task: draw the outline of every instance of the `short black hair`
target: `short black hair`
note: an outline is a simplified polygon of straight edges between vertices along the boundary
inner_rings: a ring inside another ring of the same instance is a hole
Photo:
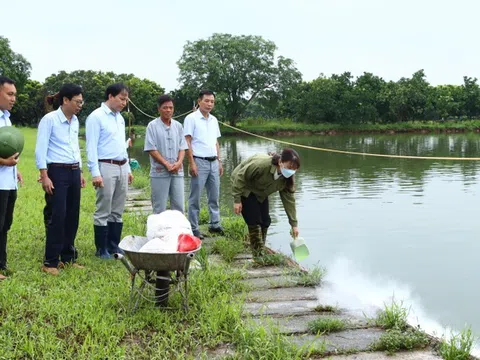
[[[125,84],[121,83],[116,83],[107,87],[107,88],[105,92],[105,100],[107,100],[109,99],[109,95],[111,95],[114,97],[121,93],[125,91],[125,92],[129,93],[130,92],[128,87]]]
[[[202,89],[199,93],[198,99],[202,100],[204,96],[207,95],[213,95],[215,99],[215,93],[213,91],[206,89],[203,90]]]
[[[58,94],[58,99],[60,104],[62,106],[64,97],[65,97],[70,100],[75,96],[83,94],[83,90],[81,86],[75,84],[69,83],[65,83],[61,88]]]
[[[5,76],[0,76],[0,86],[2,86],[6,83],[13,85],[15,85],[15,82],[11,79]]]
[[[168,95],[164,94],[165,95],[160,95],[157,100],[158,107],[160,107],[163,103],[167,102],[171,102],[174,103],[174,102],[173,98]]]

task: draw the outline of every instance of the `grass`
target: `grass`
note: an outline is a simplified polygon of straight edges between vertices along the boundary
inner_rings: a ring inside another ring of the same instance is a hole
[[[390,354],[402,350],[409,350],[426,347],[430,342],[428,335],[419,328],[410,328],[407,321],[408,319],[409,310],[404,307],[402,302],[397,302],[393,299],[390,305],[384,303],[384,309],[380,313],[375,321],[375,324],[382,327],[387,330],[378,341],[374,342],[371,347],[372,350],[385,351]]]
[[[476,339],[472,332],[470,327],[466,327],[460,334],[453,334],[452,332],[449,341],[444,338],[440,344],[439,349],[439,353],[443,359],[448,360],[466,360],[470,359],[470,354],[474,343]]]
[[[389,355],[401,350],[411,350],[426,347],[430,343],[430,339],[425,333],[418,329],[411,329],[411,328],[404,331],[397,329],[390,329],[381,336],[379,340],[374,342],[371,346],[371,350],[376,351],[386,351]]]
[[[236,256],[244,251],[243,243],[229,239],[225,238],[219,238],[215,240],[212,248],[213,252],[221,255],[223,259],[228,263],[232,262],[236,257]]]
[[[313,266],[309,271],[304,271],[296,270],[289,272],[295,277],[297,285],[308,287],[314,287],[319,285],[326,274],[326,269],[322,267],[317,266]]]
[[[338,332],[343,330],[347,328],[348,323],[344,319],[328,318],[318,318],[313,320],[308,323],[308,328],[311,333],[316,335],[321,334],[327,334],[333,332]]]
[[[130,275],[120,262],[100,260],[94,256],[93,225],[93,214],[95,207],[95,193],[88,170],[84,172],[88,186],[82,190],[80,221],[76,242],[79,255],[78,261],[87,267],[83,270],[67,267],[56,277],[40,272],[45,246],[43,218],[44,194],[36,180],[38,172],[35,167],[34,148],[36,134],[34,129],[23,129],[26,138],[25,149],[21,156],[19,166],[26,184],[19,189],[13,224],[9,233],[8,252],[11,276],[0,284],[0,359],[174,359],[208,358],[207,350],[222,344],[235,344],[236,358],[298,359],[298,349],[286,344],[282,336],[268,333],[262,328],[250,329],[242,317],[242,302],[237,295],[244,290],[239,273],[226,266],[209,263],[206,251],[198,259],[203,269],[191,269],[189,273],[189,311],[161,311],[147,301],[141,301],[135,314],[129,311]],[[124,213],[124,234],[145,234],[146,216]],[[180,307],[180,297],[178,292],[174,292],[170,299],[172,307]]]
[[[338,311],[338,307],[330,305],[323,305],[319,304],[321,305],[317,305],[314,310],[317,312],[324,312],[337,313]]]
[[[398,303],[393,299],[391,305],[384,304],[384,310],[380,312],[376,320],[376,325],[382,327],[386,329],[396,329],[402,331],[406,329],[408,325],[407,320],[409,311],[403,306],[403,302]]]
[[[285,255],[278,253],[273,253],[271,254],[266,254],[259,256],[254,257],[254,266],[282,266],[288,263],[287,262],[285,256]]]

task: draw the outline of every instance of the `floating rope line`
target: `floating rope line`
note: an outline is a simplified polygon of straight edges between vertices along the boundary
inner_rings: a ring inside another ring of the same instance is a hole
[[[137,106],[132,102],[130,98],[127,100],[140,112],[144,115],[152,119],[156,119],[158,117],[155,117],[144,112]],[[193,109],[185,113],[178,115],[174,116],[177,117],[181,117],[190,113],[194,111]]]
[[[356,155],[376,157],[395,158],[411,159],[430,160],[447,160],[476,161],[480,161],[480,157],[441,157],[431,156],[399,155],[380,154],[360,152],[348,151],[325,148],[316,147],[298,144],[280,140],[274,139],[246,131],[233,126],[221,121],[218,122],[223,125],[230,128],[245,134],[252,136],[270,141],[307,149],[328,152],[343,154]]]
[[[342,154],[353,155],[389,158],[405,159],[428,160],[444,160],[467,161],[480,161],[480,157],[449,157],[427,156],[405,155],[400,155],[382,154],[359,152],[316,147],[298,144],[281,140],[271,138],[246,131],[218,120],[219,123],[236,131],[255,137],[269,141],[284,144],[289,146],[302,148],[319,151]],[[145,113],[141,110],[129,99],[133,106],[143,114],[149,117],[156,118]],[[190,110],[190,111],[180,115],[178,117],[189,114],[195,110]]]

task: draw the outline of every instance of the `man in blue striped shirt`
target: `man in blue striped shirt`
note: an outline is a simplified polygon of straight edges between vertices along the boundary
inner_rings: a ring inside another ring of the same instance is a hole
[[[5,272],[7,269],[7,254],[6,250],[7,238],[7,234],[13,221],[13,215],[14,207],[17,196],[17,180],[22,184],[23,180],[21,174],[17,171],[16,166],[18,162],[18,152],[7,159],[0,158],[0,271]],[[12,108],[16,100],[16,89],[14,81],[4,76],[0,76],[0,127],[12,125],[9,118],[10,114],[9,112]],[[6,279],[5,275],[0,273],[0,280]]]
[[[43,212],[49,214],[46,224],[46,239],[45,256],[42,271],[54,275],[60,274],[58,268],[68,264],[77,268],[84,268],[75,262],[77,258],[77,253],[74,243],[79,223],[81,188],[85,187],[85,181],[81,172],[82,164],[78,139],[79,123],[77,116],[84,104],[81,86],[73,84],[64,84],[58,93],[51,98],[54,102],[54,107],[59,105],[58,109],[45,115],[39,123],[35,153],[36,157],[36,165],[40,172],[40,179],[45,195],[46,206]]]
[[[96,252],[96,256],[105,259],[111,258],[112,253],[123,252],[117,247],[120,241],[123,225],[122,217],[124,210],[128,186],[133,180],[128,160],[128,155],[126,150],[125,123],[124,119],[120,113],[127,104],[129,92],[128,88],[122,83],[116,83],[107,88],[105,94],[105,101],[87,117],[86,124],[86,132],[88,167],[92,175],[92,183],[96,190],[96,210],[94,214],[94,228]]]

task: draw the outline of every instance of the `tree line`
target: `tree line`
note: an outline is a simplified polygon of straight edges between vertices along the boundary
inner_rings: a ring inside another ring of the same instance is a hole
[[[199,90],[205,88],[215,91],[217,102],[215,112],[217,116],[233,125],[245,118],[260,117],[267,119],[278,118],[290,118],[298,122],[313,123],[334,123],[347,124],[404,122],[411,120],[425,120],[470,119],[480,117],[480,87],[476,78],[464,76],[462,85],[430,85],[423,70],[416,71],[410,78],[403,77],[397,81],[387,81],[380,77],[367,72],[355,78],[350,72],[328,76],[322,75],[311,81],[304,81],[293,60],[276,55],[277,48],[274,43],[259,36],[236,36],[228,34],[214,34],[208,38],[186,43],[183,53],[178,62],[180,87],[171,92],[176,104],[176,113],[183,113],[190,110]],[[72,82],[82,86],[86,103],[80,117],[81,121],[101,103],[105,87],[115,82],[123,82],[131,88],[130,98],[144,113],[157,115],[156,98],[166,90],[161,85],[148,79],[141,79],[132,74],[118,74],[91,70],[61,71],[46,78],[43,83],[30,79],[31,66],[27,59],[13,51],[7,38],[0,36],[0,74],[11,77],[17,82],[18,100],[12,112],[12,119],[23,126],[36,126],[45,112],[45,96],[57,92],[63,83]],[[150,118],[131,106],[129,120],[136,124],[147,124]]]

